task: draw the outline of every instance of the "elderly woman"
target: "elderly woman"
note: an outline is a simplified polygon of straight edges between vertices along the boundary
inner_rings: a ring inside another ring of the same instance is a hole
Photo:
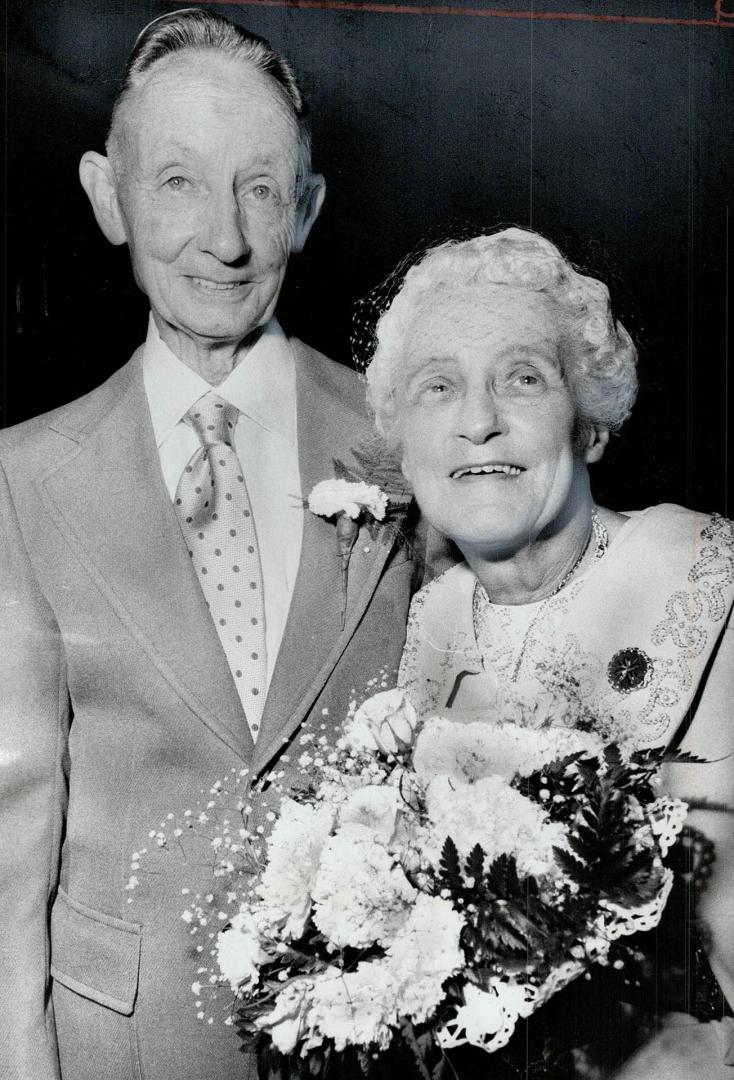
[[[734,834],[730,809],[734,800],[734,734],[734,631],[729,629],[734,590],[734,524],[717,516],[703,516],[669,504],[623,514],[594,504],[587,467],[601,459],[610,436],[628,417],[636,395],[636,350],[627,332],[612,316],[606,287],[576,271],[552,244],[533,232],[514,228],[433,249],[408,271],[401,289],[377,326],[377,349],[367,374],[372,405],[380,432],[396,448],[425,519],[457,546],[464,560],[431,582],[414,598],[400,679],[424,713],[447,710],[468,718],[500,708],[527,723],[570,722],[643,747],[674,744],[713,763],[671,765],[668,789],[699,806],[688,820],[716,843],[716,865],[699,907],[712,933],[711,964],[729,1001],[734,1001]],[[717,1014],[728,1018],[699,1026],[691,1016],[668,1016],[666,1031],[620,1074],[632,1078],[734,1077],[734,1023],[720,994]]]

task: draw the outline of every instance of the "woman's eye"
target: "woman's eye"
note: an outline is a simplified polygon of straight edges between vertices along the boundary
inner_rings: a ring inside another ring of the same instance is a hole
[[[440,378],[436,378],[424,383],[420,390],[418,395],[420,399],[427,403],[431,404],[445,401],[451,397],[452,386],[448,381]]]
[[[540,393],[547,388],[547,382],[541,373],[536,370],[530,369],[523,369],[511,373],[505,383],[511,392],[522,393],[531,395]]]

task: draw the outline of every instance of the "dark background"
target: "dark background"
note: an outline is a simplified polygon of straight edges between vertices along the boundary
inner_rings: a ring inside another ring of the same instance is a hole
[[[618,315],[638,342],[643,389],[634,415],[595,474],[596,498],[620,510],[670,500],[698,509],[734,513],[727,467],[727,293],[732,262],[729,215],[734,168],[734,24],[712,0],[543,0],[518,0],[493,0],[494,17],[480,17],[449,1],[450,14],[429,13],[410,0],[400,12],[279,6],[220,4],[216,9],[262,34],[294,62],[311,105],[316,167],[326,175],[329,189],[325,208],[305,251],[291,266],[281,309],[283,324],[311,344],[348,363],[352,304],[388,273],[403,255],[428,240],[481,231],[501,222],[532,226],[549,236],[578,264],[610,284]],[[14,423],[71,399],[98,384],[127,358],[145,335],[146,305],[132,283],[125,249],[110,248],[99,234],[75,174],[82,151],[103,148],[110,103],[130,47],[145,22],[177,4],[131,0],[20,0],[6,11],[8,123],[6,140],[5,341],[1,422]],[[583,19],[546,18],[565,12]],[[486,16],[490,4],[473,0]]]

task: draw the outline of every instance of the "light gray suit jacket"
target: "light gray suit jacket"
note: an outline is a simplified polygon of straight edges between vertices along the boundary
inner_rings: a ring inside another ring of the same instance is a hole
[[[0,921],[0,1075],[5,1080],[50,1080],[60,1074],[64,1080],[229,1080],[246,1078],[252,1066],[240,1053],[237,1035],[222,1020],[208,1026],[196,1020],[192,988],[198,962],[181,919],[183,885],[207,888],[211,867],[192,866],[172,853],[141,882],[132,905],[126,904],[131,855],[170,812],[179,813],[234,767],[250,766],[256,775],[273,763],[304,723],[337,723],[353,691],[362,692],[369,677],[398,664],[415,573],[413,555],[388,525],[376,540],[361,535],[351,562],[346,622],[341,628],[341,594],[334,524],[306,512],[302,553],[291,609],[263,715],[260,738],[254,750],[234,684],[195,575],[161,473],[143,385],[140,352],[96,391],[65,407],[0,434]],[[293,340],[297,371],[298,437],[303,492],[333,474],[333,457],[344,458],[369,435],[361,386],[353,374]]]

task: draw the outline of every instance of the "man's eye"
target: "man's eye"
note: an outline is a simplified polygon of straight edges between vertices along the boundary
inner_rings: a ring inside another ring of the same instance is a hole
[[[165,186],[174,191],[181,191],[191,184],[186,178],[177,175],[169,178],[165,181]]]
[[[251,194],[255,200],[263,202],[273,198],[273,191],[267,184],[256,184],[251,190]]]

